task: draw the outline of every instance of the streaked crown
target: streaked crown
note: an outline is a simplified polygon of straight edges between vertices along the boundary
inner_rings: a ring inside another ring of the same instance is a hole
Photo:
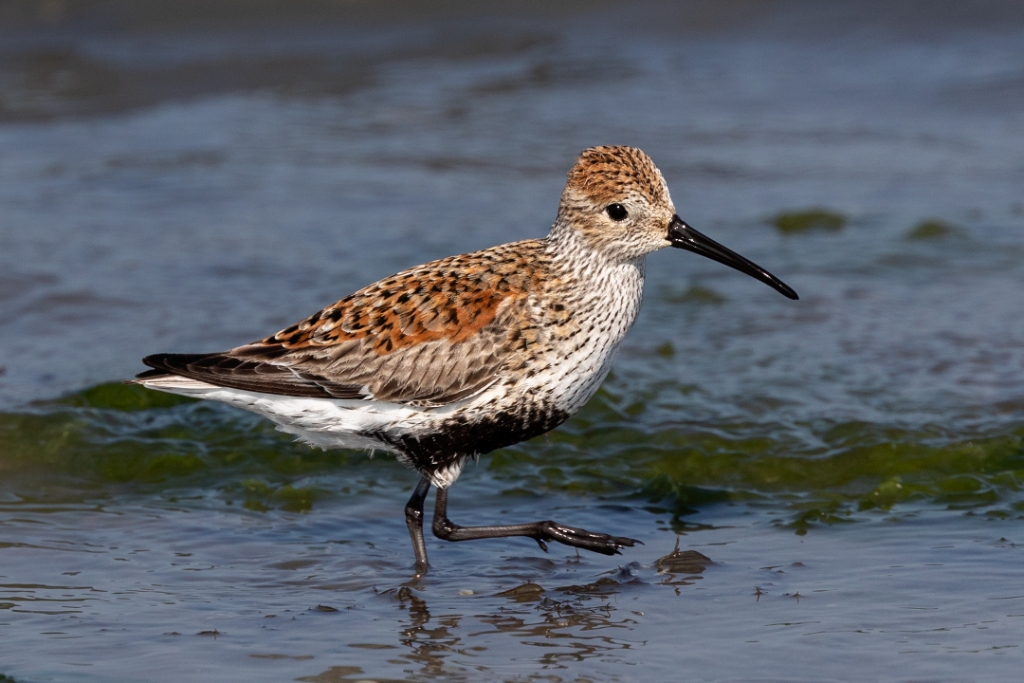
[[[664,178],[649,156],[640,149],[621,146],[599,146],[584,150],[568,173],[567,187],[586,196],[597,203],[618,201],[626,196],[640,196],[652,204],[667,204],[671,203]]]

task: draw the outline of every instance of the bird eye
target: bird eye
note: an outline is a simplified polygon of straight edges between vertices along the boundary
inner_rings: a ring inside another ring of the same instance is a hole
[[[614,203],[606,207],[606,212],[611,219],[615,221],[621,221],[627,218],[628,214],[626,209],[622,204]]]

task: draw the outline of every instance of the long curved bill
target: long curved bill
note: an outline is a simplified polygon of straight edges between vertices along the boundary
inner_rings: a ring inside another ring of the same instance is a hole
[[[673,247],[688,250],[738,270],[768,285],[790,299],[795,300],[800,299],[795,291],[773,275],[761,267],[718,243],[692,228],[675,215],[669,225],[667,238]]]

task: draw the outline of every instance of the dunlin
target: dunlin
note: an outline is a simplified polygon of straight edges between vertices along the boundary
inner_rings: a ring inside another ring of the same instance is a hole
[[[422,528],[424,501],[432,485],[437,488],[432,529],[437,538],[453,541],[512,536],[533,537],[544,551],[552,541],[612,556],[636,541],[546,521],[510,525],[462,527],[447,517],[447,494],[467,459],[535,437],[556,428],[586,403],[608,373],[616,350],[640,311],[646,255],[665,247],[679,247],[723,263],[766,283],[791,299],[799,298],[793,290],[765,270],[691,228],[678,217],[663,176],[647,155],[635,147],[603,146],[585,150],[570,171],[549,236],[502,245],[417,266],[377,282],[264,339],[219,353],[151,355],[142,361],[152,368],[133,381],[154,389],[220,401],[264,415],[284,430],[315,446],[391,451],[422,475],[404,511],[419,572],[427,569],[427,556]]]

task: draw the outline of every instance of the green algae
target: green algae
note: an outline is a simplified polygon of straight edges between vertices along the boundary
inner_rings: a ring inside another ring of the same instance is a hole
[[[38,498],[38,490],[57,491],[63,500],[85,500],[128,485],[135,491],[155,491],[186,487],[208,488],[231,495],[238,482],[263,477],[271,488],[265,496],[250,492],[244,499],[262,500],[266,508],[306,511],[324,494],[319,489],[293,485],[300,478],[335,472],[349,462],[352,452],[314,450],[275,430],[269,422],[223,405],[175,397],[132,385],[106,384],[51,402],[36,404],[30,411],[0,414],[0,486],[13,493]]]
[[[799,534],[817,526],[844,523],[874,512],[889,512],[902,506],[923,504],[1017,516],[1024,511],[1024,425],[998,433],[962,438],[931,428],[911,429],[860,421],[825,424],[811,429],[814,439],[800,442],[779,426],[740,423],[709,426],[666,423],[653,428],[650,413],[660,391],[671,396],[674,386],[656,386],[618,393],[604,388],[587,407],[560,429],[532,441],[485,456],[481,463],[507,496],[542,495],[546,491],[614,497],[669,514],[674,525],[682,525],[684,516],[709,506],[740,503],[770,504],[788,512],[783,522]],[[34,501],[105,498],[124,490],[172,493],[180,489],[203,489],[250,510],[308,511],[338,486],[317,482],[342,475],[408,479],[408,473],[390,457],[371,460],[359,452],[317,450],[297,443],[258,417],[211,402],[171,401],[137,386],[103,385],[23,412],[0,414],[0,485],[6,492]]]
[[[260,479],[248,478],[225,489],[230,492],[238,492],[243,498],[242,506],[246,509],[254,511],[265,511],[277,508],[292,512],[307,512],[311,510],[314,502],[330,495],[325,489],[312,486],[275,485]]]
[[[768,221],[784,234],[796,234],[814,231],[836,232],[840,230],[849,222],[845,215],[835,211],[823,208],[812,208],[804,210],[781,212]]]
[[[816,526],[855,521],[860,513],[888,512],[904,504],[941,506],[952,510],[999,509],[1022,511],[1024,507],[1012,508],[1021,499],[1024,476],[1024,426],[985,437],[959,438],[929,429],[915,430],[855,421],[824,426],[814,431],[821,445],[811,448],[777,433],[751,436],[744,424],[741,429],[663,428],[651,434],[639,421],[626,420],[613,406],[615,399],[604,390],[579,416],[544,440],[494,453],[489,469],[502,479],[516,480],[518,486],[532,490],[586,491],[592,494],[633,497],[671,514],[674,526],[694,510],[721,503],[769,503],[790,512],[789,524],[798,534]]]
[[[922,220],[907,232],[906,239],[913,241],[924,241],[933,240],[962,235],[963,231],[960,227],[954,225],[940,219],[931,218],[931,219]]]
[[[139,385],[119,383],[104,383],[48,403],[52,405],[59,405],[128,411],[148,410],[155,408],[167,408],[179,405],[196,402],[196,399],[148,389]],[[48,405],[45,401],[39,405]]]

